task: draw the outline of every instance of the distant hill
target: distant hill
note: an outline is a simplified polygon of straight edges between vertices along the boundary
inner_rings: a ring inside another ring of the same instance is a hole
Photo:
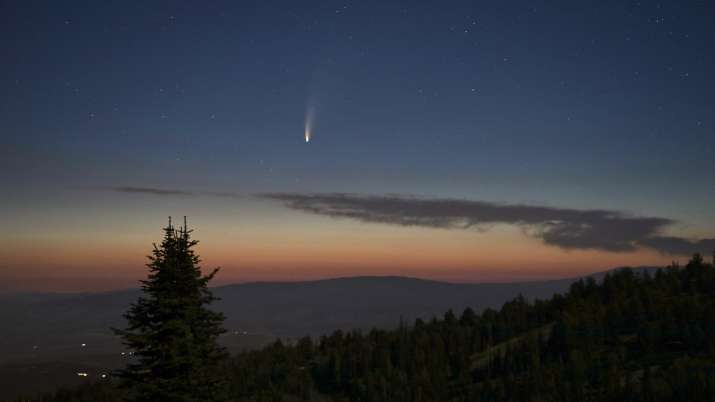
[[[323,334],[337,329],[381,327],[395,327],[401,319],[412,320],[417,317],[426,318],[442,314],[446,309],[462,310],[468,306],[478,310],[499,306],[505,301],[520,293],[529,298],[544,298],[567,288],[573,279],[538,282],[474,284],[458,284],[403,277],[353,277],[294,283],[255,283],[229,286],[216,289],[216,294],[223,299],[216,306],[226,313],[228,326],[264,332],[283,337]]]
[[[278,337],[287,338],[328,333],[336,329],[384,327],[395,327],[401,319],[430,318],[449,309],[461,312],[466,306],[478,311],[488,307],[497,307],[520,293],[528,298],[547,298],[557,292],[564,292],[576,278],[534,282],[458,284],[396,276],[392,277],[353,277],[301,282],[259,282],[231,285],[214,288],[214,293],[221,299],[214,307],[227,315],[226,327],[230,336]],[[65,358],[80,353],[120,353],[121,344],[111,333],[110,328],[123,326],[122,314],[139,295],[138,289],[112,292],[79,294],[30,294],[0,297],[0,364],[16,360]],[[245,343],[230,341],[234,346]],[[604,273],[596,273],[595,277],[602,277]]]

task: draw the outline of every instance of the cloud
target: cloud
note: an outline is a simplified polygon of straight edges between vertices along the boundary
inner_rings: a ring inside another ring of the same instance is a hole
[[[240,194],[232,192],[222,192],[200,191],[192,191],[176,189],[171,189],[148,187],[122,186],[114,186],[112,187],[95,187],[92,189],[118,192],[122,193],[143,194],[162,196],[205,196],[229,198],[241,198]]]
[[[693,240],[676,237],[666,236],[653,236],[641,242],[643,246],[655,249],[665,254],[684,255],[691,254],[697,251],[705,253],[712,252],[715,248],[715,239],[709,239]]]
[[[195,193],[188,191],[172,189],[167,189],[144,187],[122,186],[117,186],[115,187],[104,187],[101,189],[107,190],[126,193],[137,193],[141,194],[162,195],[162,196],[169,195],[195,195]]]
[[[614,252],[629,252],[642,247],[649,248],[668,255],[687,255],[697,252],[709,253],[715,249],[715,239],[691,239],[662,235],[663,230],[676,222],[668,218],[632,216],[619,211],[599,210],[583,210],[519,204],[506,204],[458,199],[431,199],[393,195],[372,196],[343,193],[312,194],[308,193],[266,193],[258,196],[278,201],[293,209],[336,218],[347,218],[363,222],[448,229],[466,229],[487,230],[495,224],[508,224],[521,227],[527,235],[537,238],[549,245],[569,250],[593,249]],[[114,186],[110,187],[94,187],[100,190],[136,194],[147,194],[159,196],[203,196],[229,198],[242,198],[240,194],[232,192],[218,192],[131,186]]]
[[[681,238],[661,236],[662,230],[676,222],[668,218],[632,216],[618,211],[600,210],[585,210],[516,204],[512,205],[457,199],[430,199],[389,195],[369,196],[341,193],[319,194],[285,193],[270,193],[260,195],[268,199],[276,200],[293,209],[331,217],[353,219],[363,222],[448,229],[477,229],[486,230],[494,224],[511,224],[523,228],[528,235],[540,239],[546,244],[566,249],[592,249],[619,252],[633,251],[641,247],[648,247],[667,254],[688,254],[705,248],[714,249],[715,239],[693,241]]]

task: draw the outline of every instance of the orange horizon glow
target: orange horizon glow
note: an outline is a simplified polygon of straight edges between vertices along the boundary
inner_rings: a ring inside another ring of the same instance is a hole
[[[5,290],[78,291],[98,291],[134,287],[146,274],[146,256],[152,251],[152,244],[160,241],[167,217],[172,211],[177,216],[188,215],[194,238],[200,241],[197,247],[204,270],[222,267],[213,285],[261,281],[296,281],[355,276],[405,276],[453,282],[504,282],[554,279],[579,276],[623,266],[666,266],[674,260],[684,262],[687,258],[664,255],[649,249],[640,249],[630,252],[610,252],[595,250],[567,250],[548,245],[513,225],[499,224],[485,230],[439,229],[367,223],[308,214],[251,198],[236,200],[231,198],[125,197],[123,203],[116,203],[115,194],[91,193],[94,199],[43,209],[28,209],[12,216],[6,224],[10,228],[0,239],[4,247],[0,248],[0,279],[5,279]],[[107,202],[115,202],[115,207],[109,210],[102,207]]]
[[[499,282],[545,280],[579,276],[622,266],[667,265],[674,259],[649,250],[621,253],[587,250],[569,251],[546,245],[536,239],[525,236],[519,229],[507,226],[494,227],[488,234],[479,232],[369,225],[343,221],[331,221],[328,227],[319,224],[272,229],[257,227],[227,229],[206,225],[194,233],[200,243],[196,249],[203,260],[201,265],[206,271],[217,266],[222,268],[213,285],[261,281],[296,281],[357,276],[404,276],[453,282]],[[31,290],[55,291],[101,291],[127,288],[146,275],[146,256],[151,252],[151,244],[160,240],[161,232],[155,230],[152,237],[143,232],[116,237],[107,234],[34,237],[30,239],[15,238],[11,248],[0,256],[10,267],[5,273],[13,272],[11,279],[21,287],[23,280]]]

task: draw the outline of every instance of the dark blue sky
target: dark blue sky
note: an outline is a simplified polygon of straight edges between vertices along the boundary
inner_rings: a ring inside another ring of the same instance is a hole
[[[2,46],[0,124],[2,150],[3,210],[14,216],[51,210],[61,204],[111,210],[116,206],[87,188],[125,186],[250,194],[268,192],[398,194],[557,206],[580,209],[597,208],[674,219],[679,236],[710,237],[714,229],[715,169],[715,51],[715,5],[704,1],[503,2],[429,1],[306,2],[264,1],[213,1],[208,5],[188,1],[106,2],[3,2],[0,10]],[[315,109],[313,141],[303,142],[303,125],[308,106]],[[160,206],[150,209],[164,218]]]

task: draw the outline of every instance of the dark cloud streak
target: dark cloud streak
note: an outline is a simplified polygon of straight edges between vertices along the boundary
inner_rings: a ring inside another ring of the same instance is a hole
[[[715,250],[715,239],[709,239],[693,240],[669,236],[654,236],[640,242],[643,246],[655,249],[665,254],[680,255],[687,255],[697,251],[705,253]]]
[[[230,192],[193,191],[191,191],[176,189],[169,189],[149,187],[119,186],[112,187],[100,187],[96,189],[118,192],[120,193],[141,194],[146,194],[160,196],[205,196],[227,198],[240,198],[241,194]]]
[[[281,202],[286,206],[293,209],[331,217],[352,219],[364,222],[449,229],[484,229],[493,224],[509,224],[521,227],[531,236],[540,239],[546,244],[566,249],[593,249],[614,252],[633,251],[641,247],[648,247],[665,254],[687,254],[715,246],[715,239],[692,241],[683,238],[662,236],[661,231],[676,222],[668,218],[632,216],[618,211],[598,210],[584,210],[526,205],[511,205],[456,199],[428,199],[413,197],[389,196],[369,196],[339,193],[324,194],[270,193],[261,196]]]
[[[530,236],[542,240],[545,244],[569,250],[579,250],[592,249],[613,252],[629,252],[644,247],[669,255],[687,255],[696,252],[709,252],[715,249],[715,239],[704,239],[694,240],[662,234],[663,230],[676,222],[668,218],[632,216],[619,211],[599,210],[585,210],[516,204],[504,204],[458,199],[431,199],[393,195],[368,196],[344,193],[311,194],[307,193],[267,193],[257,195],[262,198],[278,201],[292,209],[335,218],[346,218],[363,222],[448,229],[468,229],[487,230],[495,224],[508,224],[520,227]],[[202,196],[226,198],[242,198],[240,194],[232,192],[217,192],[130,186],[94,187],[93,189],[132,194],[145,194],[159,196]]]
[[[143,194],[147,194],[163,196],[186,195],[195,195],[195,193],[183,190],[169,189],[154,188],[144,187],[122,186],[103,188],[102,189],[118,192],[126,193]]]

